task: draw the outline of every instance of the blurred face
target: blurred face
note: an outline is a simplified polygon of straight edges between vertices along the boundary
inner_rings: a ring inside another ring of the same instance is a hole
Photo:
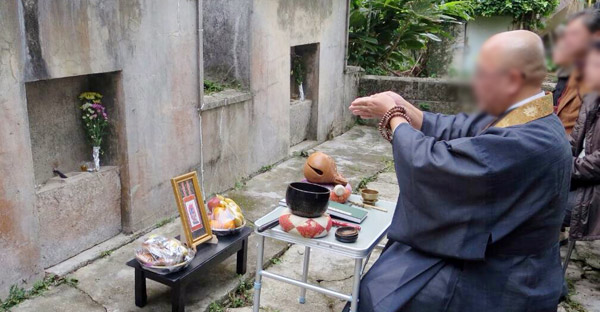
[[[564,35],[561,41],[565,41],[563,43],[564,53],[572,56],[576,58],[584,57],[592,38],[592,35],[586,27],[583,22],[583,18],[580,17],[572,21],[566,26]]]
[[[584,71],[584,75],[586,84],[595,91],[600,91],[600,51],[593,50],[588,54],[587,60]]]
[[[552,58],[553,58],[553,63],[559,66],[566,66],[570,65],[573,61],[574,57],[575,56],[571,55],[571,51],[567,48],[565,44],[565,40],[561,37],[556,43],[555,48],[554,46]]]
[[[503,113],[512,103],[515,96],[519,91],[523,83],[523,73],[515,69],[509,69],[501,67],[497,61],[500,59],[493,48],[489,49],[483,48],[479,57],[475,74],[472,84],[474,93],[477,103],[479,109],[491,115],[497,116]]]

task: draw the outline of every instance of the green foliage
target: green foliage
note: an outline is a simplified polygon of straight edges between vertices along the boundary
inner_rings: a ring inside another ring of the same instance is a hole
[[[377,178],[378,172],[377,174],[361,179],[355,189],[356,192],[367,187],[367,186],[370,182],[374,182]]]
[[[351,0],[349,39],[349,63],[363,67],[370,74],[386,74],[390,72],[401,72],[413,67],[417,64],[430,41],[441,41],[441,38],[449,36],[442,26],[447,23],[457,23],[461,20],[470,20],[473,11],[472,0],[443,2],[439,0]]]
[[[209,306],[208,311],[211,312],[224,312],[224,308],[220,303],[216,302],[212,302]]]
[[[252,283],[248,282],[240,275],[239,277],[240,283],[235,291],[229,294],[230,307],[235,308],[241,307],[248,306],[252,304],[252,299],[253,295],[252,288]]]
[[[12,285],[9,290],[9,295],[4,301],[0,300],[0,311],[4,312],[17,305],[27,299],[40,295],[45,291],[52,287],[57,286],[64,284],[74,287],[78,283],[77,279],[65,277],[60,277],[52,274],[41,280],[35,282],[30,290],[26,290],[16,285]]]
[[[418,106],[419,109],[423,111],[427,111],[427,112],[431,111],[431,106],[427,103],[419,103]]]
[[[240,190],[245,186],[245,182],[243,181],[238,181],[235,183],[234,190]]]
[[[271,170],[274,166],[274,164],[270,164],[272,165],[266,165],[260,168],[258,172],[259,173],[263,173]]]
[[[209,80],[204,80],[204,90],[205,94],[210,94],[220,92],[224,90],[225,90],[226,86],[220,83]]]
[[[543,27],[541,22],[541,18],[550,15],[556,8],[559,2],[558,0],[472,0],[476,1],[475,14],[482,16],[512,16],[516,25],[523,29],[531,29]]]
[[[169,223],[175,219],[174,217],[169,217],[171,218],[165,218],[156,223],[155,227],[158,228],[163,226]]]
[[[100,253],[100,257],[102,258],[110,256],[112,254],[112,250],[105,250],[107,251],[103,251]]]
[[[563,304],[563,308],[564,307],[566,312],[586,312],[586,309],[578,302],[573,300],[572,296],[575,295],[576,292],[573,280],[569,279],[566,279],[568,291],[567,295]]]
[[[291,71],[291,75],[294,79],[294,80],[297,85],[301,85],[304,81],[306,73],[306,71],[304,63],[301,56],[297,55],[293,55],[292,58]]]

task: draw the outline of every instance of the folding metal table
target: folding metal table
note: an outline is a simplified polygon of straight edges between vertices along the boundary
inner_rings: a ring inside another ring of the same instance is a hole
[[[375,206],[387,209],[387,212],[374,209],[368,209],[368,217],[360,224],[361,229],[358,239],[355,243],[341,243],[335,239],[335,229],[334,227],[326,237],[313,239],[309,239],[284,232],[279,225],[262,233],[254,232],[259,236],[257,258],[257,269],[254,287],[254,301],[253,312],[259,312],[262,277],[266,277],[297,286],[301,288],[299,302],[304,303],[307,289],[351,302],[351,312],[357,311],[357,307],[361,276],[363,272],[363,263],[366,264],[372,251],[385,236],[391,223],[395,208],[395,203],[379,200]],[[344,294],[336,291],[307,283],[308,276],[310,253],[311,248],[316,248],[354,259],[355,265],[354,269],[353,290],[351,295]],[[263,270],[263,257],[265,237],[305,246],[302,280],[297,280]],[[285,206],[281,204],[271,212],[255,222],[256,228],[278,217]],[[353,194],[349,199],[354,202],[361,202],[360,196]]]

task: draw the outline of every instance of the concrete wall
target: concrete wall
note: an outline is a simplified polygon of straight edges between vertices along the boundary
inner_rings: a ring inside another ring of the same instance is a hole
[[[365,75],[360,78],[359,94],[363,96],[386,91],[393,91],[401,95],[408,101],[418,106],[427,105],[431,111],[439,112],[447,114],[454,114],[463,111],[469,111],[473,109],[470,97],[470,91],[467,84],[443,79],[404,77],[394,77]]]
[[[290,147],[298,144],[307,139],[308,135],[313,104],[311,100],[306,99],[305,101],[299,100],[293,100],[290,104]]]
[[[357,78],[344,72],[346,35],[347,0],[307,0],[301,1],[279,0],[234,0],[230,1],[208,0],[204,2],[204,54],[207,76],[237,80],[252,96],[252,102],[236,102],[233,98],[227,101],[235,104],[223,106],[213,110],[209,109],[213,98],[206,96],[202,114],[203,127],[204,179],[206,192],[219,192],[232,186],[235,182],[266,165],[272,164],[288,156],[290,146],[305,138],[322,141],[342,133],[354,124],[353,119],[347,110],[349,94],[355,93]],[[291,96],[290,72],[292,47],[309,44],[318,44],[316,60],[309,62],[317,67],[312,69],[317,76],[316,85],[311,85],[307,98],[312,101],[309,113],[304,105],[302,122],[298,123],[292,117],[299,106],[290,105]],[[228,133],[226,129],[237,129],[235,136]],[[224,93],[214,96],[227,97]],[[306,126],[307,116],[311,122]]]
[[[248,0],[204,0],[204,12],[203,16],[204,34],[204,62],[205,76],[213,80],[233,80],[239,82],[242,86],[247,87],[250,85],[250,22],[253,2]]]
[[[27,114],[23,67],[26,63],[26,52],[22,41],[24,34],[21,3],[16,0],[0,1],[0,91],[0,169],[0,248],[2,252],[0,258],[3,268],[0,272],[0,296],[4,296],[12,284],[18,283],[22,280],[28,282],[42,277],[43,273],[40,260],[37,217],[34,207],[35,202],[34,175]]]
[[[203,185],[204,192],[208,194],[217,193],[232,187],[239,181],[248,176],[251,172],[248,165],[250,158],[249,151],[250,147],[250,111],[252,107],[252,97],[249,92],[233,90],[228,90],[204,97],[204,105],[201,113],[202,119]]]
[[[251,70],[251,90],[254,96],[254,108],[251,113],[252,123],[258,126],[252,127],[252,144],[250,168],[256,170],[265,165],[271,164],[287,155],[290,144],[289,126],[290,76],[290,48],[294,46],[315,43],[320,43],[319,52],[319,89],[316,111],[317,126],[315,130],[315,137],[319,142],[342,132],[333,126],[343,106],[347,106],[343,101],[344,79],[344,65],[347,1],[341,0],[310,0],[300,1],[278,0],[253,0],[251,25],[252,32],[250,50]]]
[[[465,53],[463,67],[467,72],[471,72],[474,70],[476,59],[482,46],[485,41],[495,34],[513,29],[512,17],[508,16],[495,16],[491,17],[478,17],[473,20],[467,22],[466,26],[465,43]]]
[[[177,214],[169,181],[173,177],[199,167],[202,157],[200,146],[201,136],[201,119],[198,113],[200,105],[202,72],[200,64],[202,56],[198,1],[163,1],[141,0],[119,1],[83,0],[58,1],[24,0],[0,0],[0,107],[0,234],[0,246],[3,268],[0,272],[0,296],[5,295],[10,285],[42,277],[39,247],[39,228],[35,202],[34,171],[29,122],[38,122],[28,118],[25,84],[29,82],[100,73],[120,72],[121,82],[114,91],[122,101],[114,114],[122,120],[114,130],[117,134],[122,188],[122,225],[124,231],[131,232],[153,225],[160,219]],[[66,240],[63,244],[78,244],[78,240]],[[68,231],[66,227],[57,227],[53,231]]]
[[[422,109],[426,107],[431,111],[446,114],[455,114],[461,112],[471,112],[475,110],[474,101],[472,95],[472,91],[468,82],[448,79],[417,78],[413,77],[398,77],[366,75],[362,76],[358,75],[360,80],[358,90],[358,96],[364,96],[376,93],[388,91],[393,91],[399,94],[414,105]],[[552,91],[555,87],[555,83],[544,83],[541,88],[545,91]]]

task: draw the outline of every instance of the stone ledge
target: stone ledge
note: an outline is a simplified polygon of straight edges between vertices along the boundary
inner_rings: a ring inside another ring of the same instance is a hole
[[[201,111],[205,111],[221,107],[235,104],[251,100],[252,98],[252,93],[248,91],[239,90],[231,89],[226,89],[224,91],[204,96]]]
[[[290,100],[290,106],[300,105],[304,104],[309,103],[308,105],[312,105],[312,101],[309,99],[305,99],[304,101],[298,99],[294,99]]]
[[[100,174],[103,174],[110,171],[114,171],[119,174],[119,166],[101,166],[100,171],[98,172],[87,172],[77,171],[65,173],[68,178],[67,179],[63,179],[57,176],[51,178],[43,184],[39,185],[36,190],[36,194],[40,195],[39,194],[56,189],[57,188],[65,187],[71,184],[77,183],[82,180],[89,179],[96,177]]]
[[[106,166],[96,173],[82,172],[69,173],[67,179],[53,178],[37,191],[35,207],[39,223],[39,239],[41,258],[41,263],[44,268],[52,266],[116,235],[121,231],[121,187],[118,167]]]

